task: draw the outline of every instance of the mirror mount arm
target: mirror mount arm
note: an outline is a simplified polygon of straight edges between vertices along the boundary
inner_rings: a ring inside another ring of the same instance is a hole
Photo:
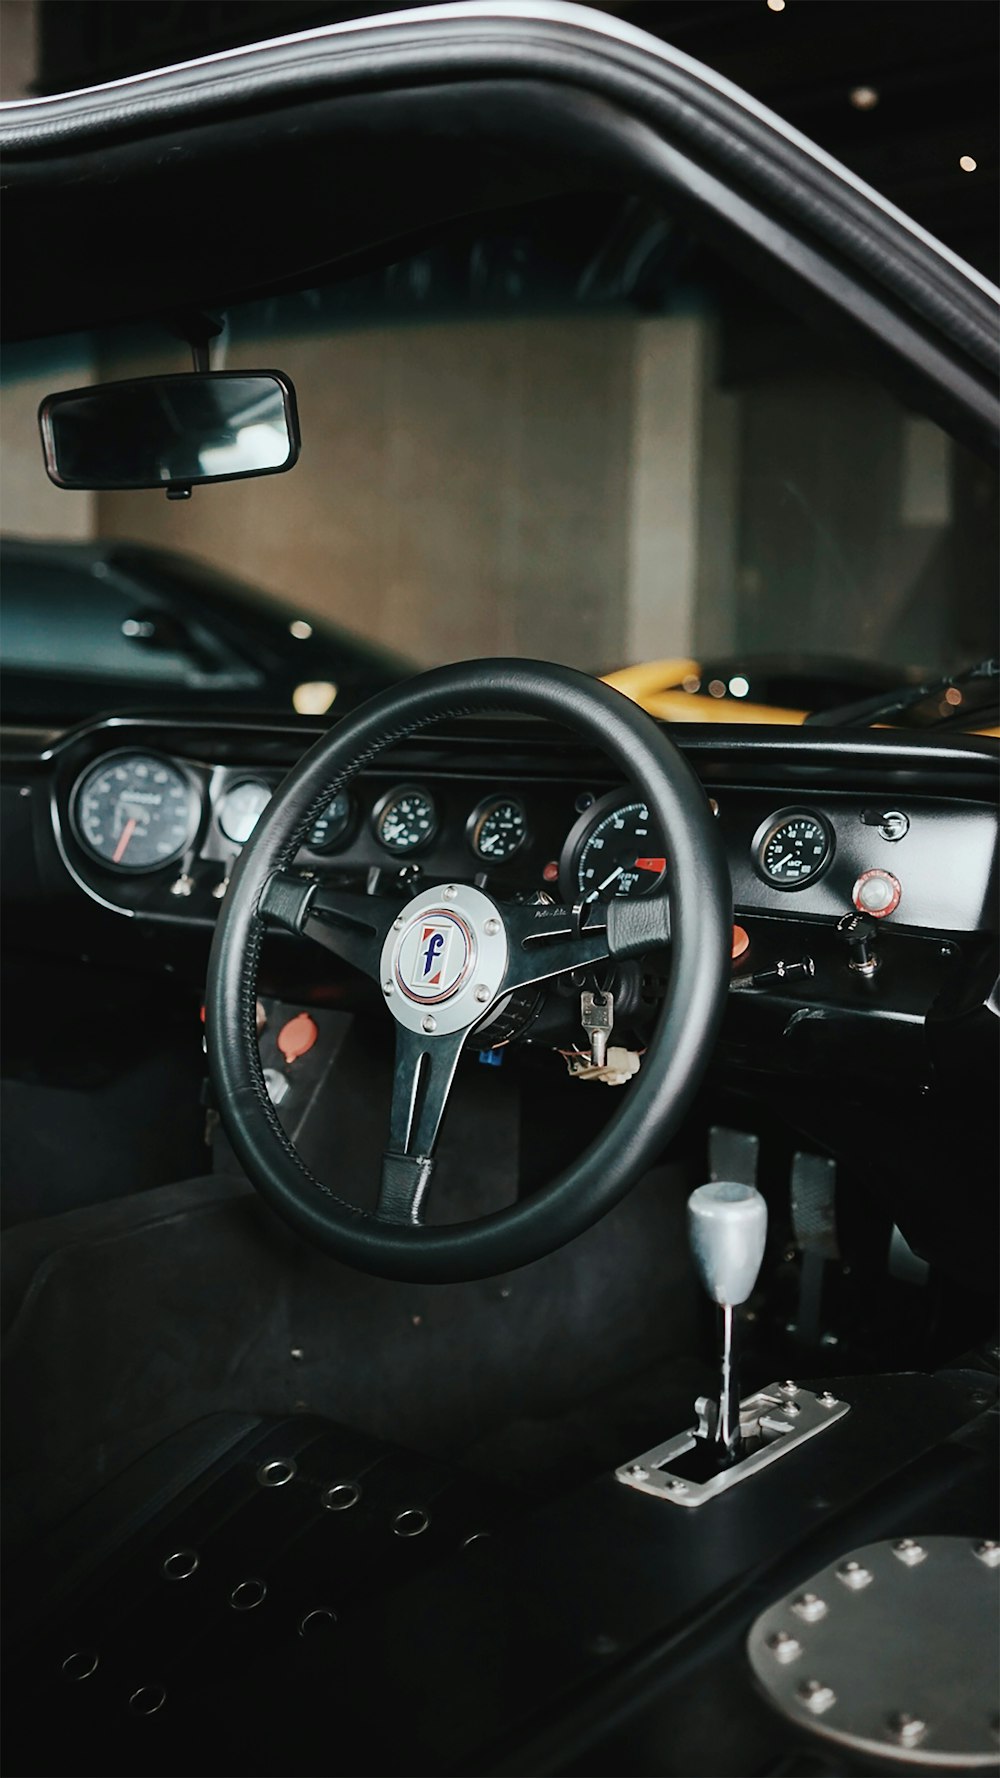
[[[193,358],[193,367],[196,372],[211,372],[210,343],[224,331],[225,319],[220,315],[197,309],[184,309],[167,318],[166,324],[170,331],[190,345]]]

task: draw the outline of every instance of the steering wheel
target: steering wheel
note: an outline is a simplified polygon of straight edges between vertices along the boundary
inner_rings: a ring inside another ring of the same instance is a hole
[[[691,1099],[719,1025],[728,984],[732,913],[726,856],[705,793],[681,754],[647,714],[617,691],[579,672],[549,663],[501,659],[466,662],[428,672],[375,696],[315,744],[274,794],[236,865],[217,927],[209,965],[206,1026],[210,1070],[223,1126],[252,1184],[298,1232],[354,1267],[396,1280],[439,1282],[478,1278],[517,1268],[563,1245],[610,1210],[657,1157]],[[669,864],[669,891],[575,907],[512,905],[459,881],[423,890],[407,902],[327,887],[290,869],[306,834],[336,793],[383,750],[433,722],[487,712],[518,712],[555,721],[597,743],[641,793],[665,841]],[[434,1168],[434,1145],[464,1043],[507,997],[522,987],[668,945],[671,951],[667,993],[640,1072],[626,1087],[620,1107],[575,1164],[530,1198],[473,1222],[429,1227],[421,1219]],[[313,940],[379,982],[395,1027],[395,1066],[388,1137],[375,1213],[350,1205],[311,1173],[283,1129],[265,1088],[256,1031],[256,973],[266,928],[284,928]]]

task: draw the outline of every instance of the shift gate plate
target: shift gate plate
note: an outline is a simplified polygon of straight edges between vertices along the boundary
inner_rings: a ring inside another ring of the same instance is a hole
[[[818,1394],[790,1382],[773,1384],[742,1400],[740,1408],[741,1436],[751,1447],[738,1462],[701,1478],[691,1473],[703,1448],[710,1449],[715,1405],[703,1397],[697,1401],[698,1425],[666,1441],[616,1470],[616,1477],[621,1483],[680,1506],[694,1509],[744,1481],[848,1414],[850,1405],[825,1391]]]

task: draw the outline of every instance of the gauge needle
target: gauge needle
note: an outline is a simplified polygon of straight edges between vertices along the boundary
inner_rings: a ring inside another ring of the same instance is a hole
[[[635,859],[634,868],[648,872],[661,873],[666,869],[666,859],[661,857],[640,857]]]
[[[138,824],[136,817],[129,817],[123,829],[114,852],[112,861],[117,864],[121,861]]]
[[[619,866],[595,888],[586,899],[589,902],[595,899],[613,882],[621,875],[624,868],[623,864]]]

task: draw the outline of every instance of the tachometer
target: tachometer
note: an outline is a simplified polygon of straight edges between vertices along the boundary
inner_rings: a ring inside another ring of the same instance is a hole
[[[436,832],[437,818],[433,801],[427,793],[418,787],[404,786],[390,792],[376,806],[373,817],[375,833],[382,845],[397,855],[411,853],[429,842]]]
[[[794,889],[812,881],[823,871],[833,855],[834,843],[832,832],[827,822],[813,811],[786,809],[773,816],[759,829],[754,841],[754,862],[759,873],[769,884],[782,889]]]
[[[120,753],[98,762],[82,776],[72,796],[71,813],[77,836],[89,852],[105,864],[121,870],[150,871],[173,862],[188,848],[196,833],[202,809],[196,789],[184,773],[168,761],[153,755]]]
[[[594,804],[570,834],[561,864],[560,877],[564,893],[584,902],[608,901],[616,897],[648,894],[662,882],[667,868],[662,841],[652,825],[647,804],[640,800],[626,801],[618,791]]]

